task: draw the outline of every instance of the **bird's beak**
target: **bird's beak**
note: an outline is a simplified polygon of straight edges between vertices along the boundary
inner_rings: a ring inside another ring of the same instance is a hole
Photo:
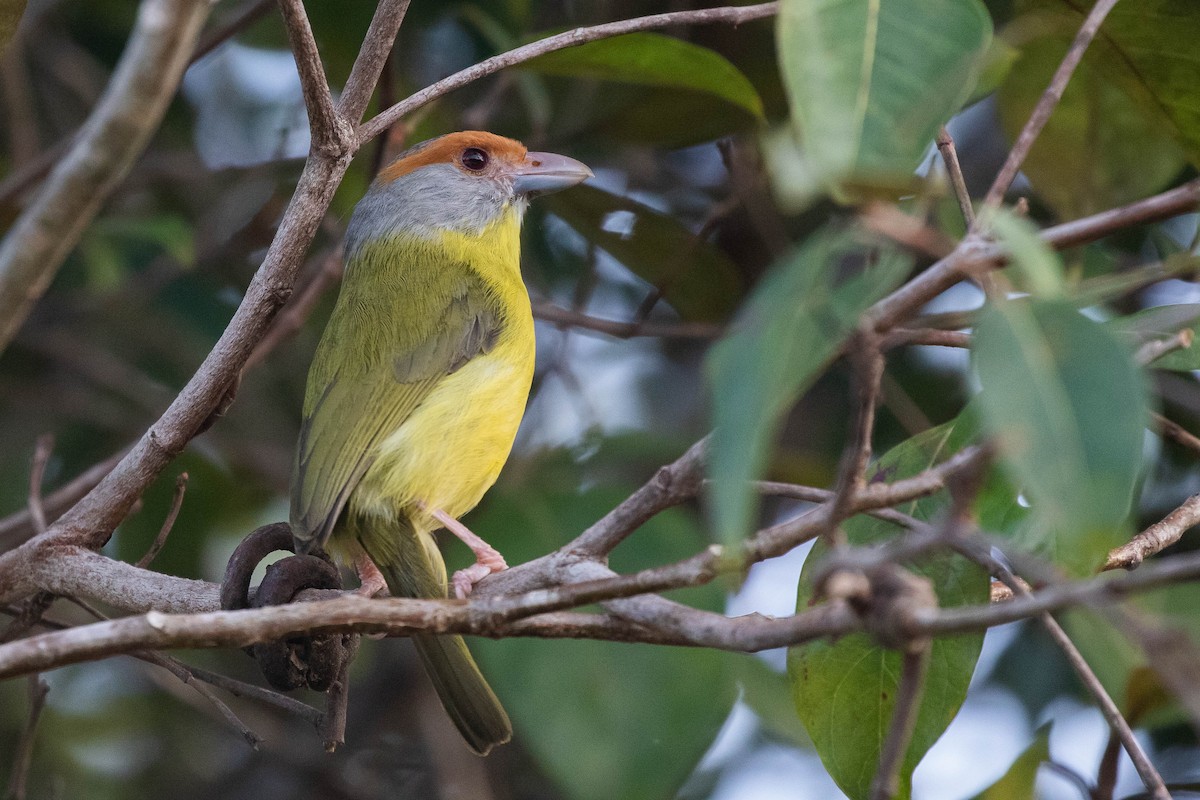
[[[518,194],[529,196],[545,194],[568,188],[593,177],[592,170],[577,160],[557,154],[540,152],[528,152],[522,165],[514,171],[514,191]]]

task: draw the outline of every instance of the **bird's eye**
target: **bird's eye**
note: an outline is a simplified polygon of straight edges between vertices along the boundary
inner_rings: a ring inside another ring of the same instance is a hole
[[[461,158],[461,163],[468,169],[476,172],[481,171],[487,166],[489,159],[487,152],[479,148],[472,147],[463,151]]]

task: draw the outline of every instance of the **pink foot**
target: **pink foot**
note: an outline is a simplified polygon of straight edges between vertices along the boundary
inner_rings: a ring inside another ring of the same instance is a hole
[[[457,598],[464,599],[470,594],[476,584],[492,573],[507,569],[507,563],[500,553],[460,522],[439,509],[430,509],[429,513],[447,529],[468,546],[476,557],[476,563],[468,568],[456,571],[452,577],[451,584]]]
[[[387,586],[385,578],[373,561],[364,552],[354,559],[355,570],[360,580],[360,586],[355,593],[369,598],[374,596],[382,591],[386,592]]]

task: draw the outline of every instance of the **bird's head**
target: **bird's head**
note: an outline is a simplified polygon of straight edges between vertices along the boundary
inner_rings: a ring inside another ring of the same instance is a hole
[[[531,152],[516,140],[481,131],[465,131],[434,138],[411,147],[383,169],[353,213],[348,237],[356,242],[399,233],[421,236],[451,231],[475,235],[506,213],[514,212],[518,221],[530,197],[571,187],[593,176],[592,170],[577,160],[551,153]]]

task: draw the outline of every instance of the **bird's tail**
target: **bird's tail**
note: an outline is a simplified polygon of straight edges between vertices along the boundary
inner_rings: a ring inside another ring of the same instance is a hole
[[[438,636],[415,634],[412,639],[441,702],[453,722],[472,750],[484,756],[495,746],[510,741],[512,734],[511,723],[503,707],[477,666],[461,636],[453,635]],[[356,532],[361,545],[383,574],[393,597],[445,597],[445,569],[433,538],[417,534],[405,520],[401,523],[405,530],[369,531],[360,527]]]

